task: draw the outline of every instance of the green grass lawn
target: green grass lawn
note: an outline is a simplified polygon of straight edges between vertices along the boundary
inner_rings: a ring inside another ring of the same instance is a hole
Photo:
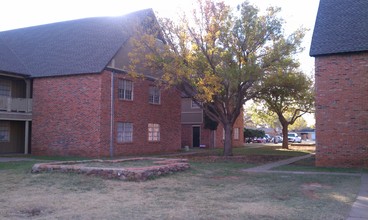
[[[0,164],[0,219],[22,219],[26,218],[41,219],[345,219],[350,211],[351,205],[354,201],[360,186],[360,178],[352,176],[269,174],[245,173],[243,169],[255,165],[237,161],[205,162],[197,161],[191,163],[191,170],[143,182],[126,182],[70,173],[44,173],[34,174],[30,173],[32,165],[40,160],[19,162],[4,162]],[[279,154],[278,150],[270,148],[260,149],[244,149],[238,148],[234,150],[235,155],[259,155],[260,153]],[[301,152],[281,151],[283,155],[301,155],[306,153]],[[213,151],[209,155],[216,155],[220,152]]]

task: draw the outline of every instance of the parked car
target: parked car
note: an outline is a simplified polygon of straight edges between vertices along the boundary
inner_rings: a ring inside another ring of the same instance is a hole
[[[259,138],[255,138],[253,142],[254,143],[266,143],[266,138],[262,137],[264,138],[260,137]]]
[[[276,143],[274,144],[281,143],[283,142],[283,138],[280,136],[274,136],[271,140],[271,142]]]
[[[272,137],[268,134],[265,134],[266,143],[272,142],[271,141]]]
[[[245,139],[246,144],[247,143],[252,143],[253,142],[253,138],[247,137]]]
[[[298,134],[294,132],[289,132],[288,135],[288,141],[290,142],[297,143],[301,143],[302,141],[300,136],[298,136]]]

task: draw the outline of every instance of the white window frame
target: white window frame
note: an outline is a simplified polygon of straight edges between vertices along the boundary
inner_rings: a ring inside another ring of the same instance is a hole
[[[239,137],[240,132],[239,134],[240,129],[238,128],[234,128],[234,133],[233,131],[234,135],[233,133],[234,139],[235,140],[239,140],[240,136]]]
[[[10,142],[10,123],[6,121],[0,121],[0,142]]]
[[[199,109],[200,107],[193,99],[191,102],[191,108],[194,109]]]
[[[161,93],[159,88],[155,86],[149,86],[149,103],[152,104],[161,104]]]
[[[119,79],[118,84],[118,96],[120,100],[133,100],[133,98],[134,86],[132,81],[123,79]]]
[[[133,123],[125,122],[118,122],[117,125],[117,142],[120,143],[129,143],[133,142]]]
[[[149,123],[148,126],[148,141],[152,142],[156,142],[160,141],[160,125],[158,124],[153,123]]]
[[[0,96],[11,97],[11,81],[7,80],[0,80]]]

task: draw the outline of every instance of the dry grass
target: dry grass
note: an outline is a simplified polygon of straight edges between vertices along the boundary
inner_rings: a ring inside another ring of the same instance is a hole
[[[30,174],[31,162],[18,162],[0,166],[0,219],[157,219],[345,219],[359,189],[360,179],[356,177],[348,177],[312,175],[249,174],[240,170],[250,165],[242,163],[229,161],[212,163],[192,162],[192,170],[145,182],[125,182],[75,174],[50,173]]]

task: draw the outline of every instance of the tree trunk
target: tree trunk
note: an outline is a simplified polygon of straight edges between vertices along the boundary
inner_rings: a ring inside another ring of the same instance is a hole
[[[289,149],[288,146],[288,123],[282,123],[282,133],[283,139],[282,148],[285,149]]]
[[[224,125],[225,136],[224,145],[224,151],[223,155],[226,156],[233,156],[232,149],[232,134],[233,130],[231,122],[226,124],[222,124]]]
[[[210,135],[209,146],[210,144],[209,148],[215,148],[215,130],[210,130]]]

